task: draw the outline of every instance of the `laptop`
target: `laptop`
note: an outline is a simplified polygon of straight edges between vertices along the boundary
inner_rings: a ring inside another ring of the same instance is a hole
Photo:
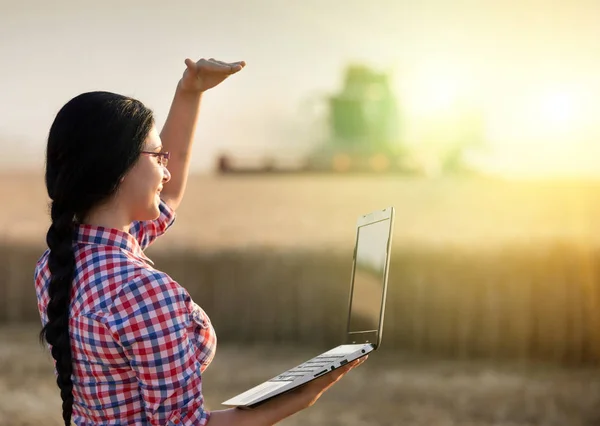
[[[291,391],[352,361],[362,357],[379,348],[381,344],[392,237],[393,224],[395,211],[393,206],[358,217],[350,285],[350,294],[345,338],[342,344],[327,351],[246,391],[223,402],[222,405],[242,408],[253,408],[281,394]]]

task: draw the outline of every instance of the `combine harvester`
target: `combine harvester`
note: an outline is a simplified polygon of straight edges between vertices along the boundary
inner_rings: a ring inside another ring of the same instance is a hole
[[[375,72],[363,66],[351,66],[346,70],[343,91],[327,98],[328,116],[328,139],[307,155],[286,161],[277,160],[271,157],[251,160],[222,155],[218,158],[217,171],[222,174],[241,173],[385,173],[393,172],[410,173],[411,169],[406,162],[406,154],[402,150],[398,138],[399,130],[396,100],[389,85],[389,79],[387,75]]]

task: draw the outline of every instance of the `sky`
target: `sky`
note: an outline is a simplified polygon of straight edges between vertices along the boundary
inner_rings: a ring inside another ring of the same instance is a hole
[[[212,169],[215,154],[225,149],[242,154],[262,155],[267,149],[289,154],[305,149],[319,139],[322,117],[317,114],[326,96],[341,89],[343,68],[350,62],[365,63],[391,74],[403,112],[402,129],[405,140],[426,153],[448,139],[465,111],[479,110],[485,120],[485,148],[473,154],[473,161],[491,172],[507,175],[600,175],[600,60],[600,1],[580,0],[537,1],[529,0],[481,1],[419,0],[305,0],[297,2],[271,0],[165,1],[144,0],[90,2],[69,0],[19,2],[0,0],[0,143],[2,168],[19,167],[42,170],[46,135],[57,110],[72,97],[86,90],[108,90],[136,97],[154,110],[159,127],[164,122],[176,85],[184,69],[184,59],[215,58],[227,61],[245,60],[248,67],[205,95],[194,152],[193,169],[200,172]]]

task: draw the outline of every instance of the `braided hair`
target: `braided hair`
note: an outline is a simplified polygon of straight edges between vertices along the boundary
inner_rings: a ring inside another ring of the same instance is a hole
[[[48,289],[47,321],[40,333],[39,338],[50,346],[55,365],[62,402],[62,416],[66,426],[70,425],[73,408],[73,362],[70,343],[69,324],[71,291],[76,271],[76,260],[73,248],[73,238],[77,224],[82,222],[93,208],[108,200],[115,194],[122,179],[133,166],[139,157],[145,141],[154,123],[152,112],[139,101],[128,97],[108,92],[88,92],[75,97],[62,107],[51,126],[47,142],[45,180],[47,191],[51,201],[50,208],[51,224],[47,232],[46,241],[49,249],[48,262],[51,277]]]

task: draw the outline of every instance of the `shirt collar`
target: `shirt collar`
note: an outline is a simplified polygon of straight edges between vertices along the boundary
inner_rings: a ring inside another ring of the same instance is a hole
[[[151,264],[154,265],[151,259],[147,257],[141,248],[136,238],[129,233],[113,228],[108,228],[100,226],[94,226],[86,224],[78,224],[75,229],[75,240],[77,243],[86,244],[110,246],[125,250]]]

